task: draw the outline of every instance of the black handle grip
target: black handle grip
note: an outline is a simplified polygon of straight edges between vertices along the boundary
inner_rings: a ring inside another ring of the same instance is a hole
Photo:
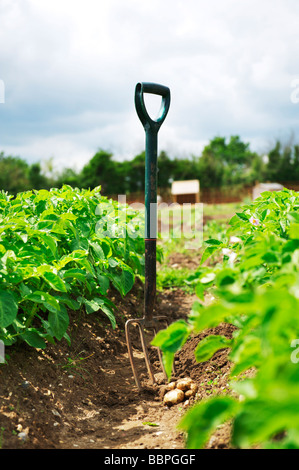
[[[170,90],[168,87],[158,84],[146,82],[136,84],[135,93],[135,104],[136,110],[140,120],[144,126],[145,130],[150,129],[153,131],[157,132],[164,121],[168,112],[170,105]],[[144,101],[144,93],[156,94],[162,96],[162,101],[160,109],[158,116],[156,120],[151,119],[146,109]]]

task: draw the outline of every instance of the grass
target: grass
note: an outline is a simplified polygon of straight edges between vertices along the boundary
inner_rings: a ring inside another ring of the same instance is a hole
[[[218,218],[222,216],[223,220],[227,220],[228,217],[241,209],[242,205],[249,202],[248,200],[244,200],[243,202],[237,202],[218,204],[204,204],[203,210],[204,216]]]
[[[188,293],[192,293],[194,289],[187,284],[186,281],[191,274],[192,274],[193,270],[186,268],[174,268],[167,266],[163,266],[161,270],[158,271],[157,280],[157,288],[160,289],[167,288],[171,289],[180,288]]]
[[[165,232],[159,240],[157,245],[163,250],[163,259],[157,271],[157,287],[161,289],[166,288],[180,288],[187,293],[193,292],[194,287],[185,282],[194,272],[194,270],[183,266],[178,266],[172,267],[169,262],[171,255],[178,254],[183,254],[187,258],[200,259],[204,247],[199,243],[198,249],[189,250],[188,245],[189,239],[183,236],[183,232],[179,226],[181,220],[180,207],[175,207],[171,216],[168,212],[169,224],[167,219],[166,224],[168,231],[165,237]],[[241,209],[243,203],[212,204],[203,204],[203,217],[211,217],[202,228],[202,241],[212,238],[221,240],[224,234],[231,216]],[[191,209],[191,220],[194,220],[194,213],[195,209]]]

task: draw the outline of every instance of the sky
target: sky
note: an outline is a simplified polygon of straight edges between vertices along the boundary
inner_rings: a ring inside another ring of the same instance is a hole
[[[137,0],[0,0],[0,150],[9,155],[20,156],[30,163],[52,159],[57,168],[72,168],[79,171],[100,148],[112,152],[116,160],[130,159],[145,149],[145,134],[136,112],[134,102],[135,85],[139,82],[153,82],[168,86],[171,92],[171,103],[168,115],[158,134],[158,149],[167,151],[170,157],[183,157],[201,154],[203,147],[215,136],[239,135],[242,140],[249,143],[252,150],[266,155],[277,139],[299,143],[298,126],[299,100],[299,1],[292,0]],[[146,103],[151,116],[155,117],[161,101],[161,97],[145,95]]]

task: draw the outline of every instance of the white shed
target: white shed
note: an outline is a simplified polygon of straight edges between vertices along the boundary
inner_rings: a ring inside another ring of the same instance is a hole
[[[257,184],[253,189],[252,197],[255,199],[260,196],[261,193],[265,191],[279,191],[283,189],[283,187],[281,184],[277,183],[259,183],[261,184]]]
[[[180,204],[187,203],[196,203],[200,201],[200,185],[199,180],[187,180],[183,181],[173,181],[171,191],[173,202],[176,202]]]

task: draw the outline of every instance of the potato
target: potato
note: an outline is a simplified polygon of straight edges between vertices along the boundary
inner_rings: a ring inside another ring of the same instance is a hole
[[[183,401],[184,401],[185,396],[183,391],[178,389],[173,389],[175,390],[171,390],[165,394],[164,399],[163,401],[164,405],[170,406],[175,405]]]
[[[176,388],[176,382],[171,382],[167,385],[167,389],[168,391],[173,390]]]
[[[177,382],[177,388],[183,391],[190,390],[191,386],[192,382],[193,383],[192,379],[188,378],[183,378],[185,379],[179,379]]]
[[[198,390],[198,386],[194,383],[192,383],[189,390],[185,391],[185,397],[188,398],[189,398],[196,395],[196,393]]]

